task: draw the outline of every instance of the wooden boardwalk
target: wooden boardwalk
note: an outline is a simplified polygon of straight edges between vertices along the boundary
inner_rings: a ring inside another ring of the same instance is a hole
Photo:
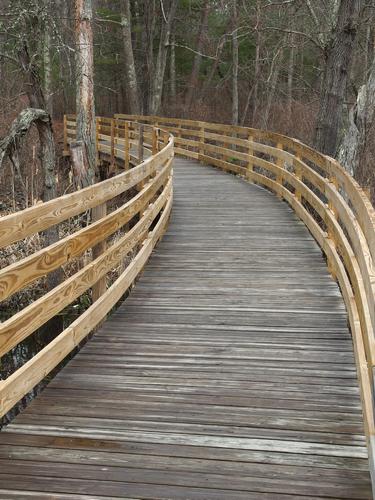
[[[355,363],[343,300],[328,272],[319,247],[289,207],[267,192],[234,177],[187,160],[175,160],[175,201],[170,229],[157,248],[130,298],[114,313],[95,336],[20,416],[0,434],[0,499],[92,499],[111,498],[180,499],[248,499],[372,498]]]

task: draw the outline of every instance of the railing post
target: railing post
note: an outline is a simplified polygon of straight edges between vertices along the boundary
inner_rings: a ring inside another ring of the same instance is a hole
[[[337,275],[335,271],[335,267],[332,262],[328,259],[327,258],[328,270],[336,282],[337,280]],[[336,220],[338,217],[338,213],[330,198],[329,198],[327,203],[328,207],[328,208],[332,213]],[[336,248],[336,243],[334,235],[331,228],[330,224],[328,222],[327,227],[327,231],[328,237],[333,243]],[[329,180],[330,183],[333,184],[336,190],[339,188],[337,179],[335,177],[331,177]]]
[[[64,143],[64,155],[69,155],[68,143],[67,124],[67,117],[68,116],[64,115],[63,121],[63,125]]]
[[[124,127],[124,152],[125,170],[129,170],[130,164],[130,152],[129,133],[129,122],[125,120]]]
[[[168,144],[169,138],[169,134],[168,132],[164,132],[163,137],[163,142],[164,146],[167,146]]]
[[[115,163],[115,121],[112,117],[111,122],[111,127],[110,125],[111,131],[111,166],[113,167]]]
[[[205,130],[204,126],[200,128],[200,132],[198,158],[198,160],[200,156],[204,156],[205,152],[205,146],[204,148],[205,142]]]
[[[106,291],[107,285],[106,275],[96,282],[92,289],[92,298],[93,302],[97,301]],[[100,160],[100,142],[101,122],[100,117],[96,117],[95,122],[96,127],[95,128],[96,156],[96,163],[98,167]],[[91,212],[92,222],[96,222],[107,215],[107,203],[102,204],[93,208]],[[93,260],[100,256],[106,250],[107,246],[105,239],[92,248],[92,258]]]
[[[97,165],[99,165],[100,159],[99,142],[100,142],[99,138],[100,130],[100,118],[96,117],[96,121],[95,138],[96,145],[95,143],[96,151],[96,161]]]
[[[154,126],[152,129],[152,154],[155,155],[158,151],[158,128],[157,130]]]
[[[139,164],[143,162],[144,156],[143,141],[144,143],[144,126],[143,124],[139,124],[139,128],[138,147],[138,160]]]
[[[338,213],[335,207],[332,203],[331,199],[328,199],[328,206],[334,215],[337,220],[338,217]],[[338,192],[339,187],[337,179],[335,177],[331,177],[329,180],[330,183],[334,185],[335,188]]]
[[[92,298],[93,302],[97,301],[106,291],[107,285],[107,280],[105,275],[104,277],[100,278],[96,284],[92,288]],[[103,202],[103,204],[93,208],[92,211],[92,222],[96,222],[107,215],[107,204]],[[107,245],[106,241],[104,240],[92,248],[92,256],[93,260],[95,259],[105,252]]]
[[[139,132],[138,143],[138,164],[142,163],[144,159],[144,150],[143,146],[144,140],[144,126],[143,124],[139,124],[139,129],[138,127]],[[141,181],[137,186],[138,191],[140,191],[144,188],[145,181]]]
[[[276,183],[282,187],[283,185],[283,177],[282,173],[278,171],[276,177]],[[283,164],[284,162],[282,158],[277,157],[276,161],[276,165],[281,168],[283,168]],[[281,143],[277,143],[277,149],[283,151],[283,144]],[[277,193],[277,197],[281,199],[283,198],[281,191]]]
[[[248,161],[248,165],[249,177],[251,177],[251,172],[253,171],[254,165],[253,161],[254,151],[253,147],[254,137],[252,133],[250,133],[248,137],[248,144],[249,142],[248,151],[248,157],[249,155]]]
[[[296,178],[300,181],[302,180],[302,169],[300,163],[301,159],[301,155],[298,153],[296,153],[295,157],[296,161],[294,163],[295,174]],[[295,189],[295,195],[298,202],[301,202],[301,193],[298,187],[298,185]]]

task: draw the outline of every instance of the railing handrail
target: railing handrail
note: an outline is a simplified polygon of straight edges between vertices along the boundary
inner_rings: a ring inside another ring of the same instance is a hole
[[[97,151],[105,156],[115,170],[115,165],[124,171],[106,180],[39,205],[0,218],[0,249],[91,209],[101,207],[100,218],[93,219],[91,224],[32,254],[0,270],[0,300],[5,300],[15,293],[80,256],[89,249],[93,249],[93,260],[39,298],[0,324],[0,357],[8,353],[89,289],[93,290],[93,304],[51,342],[5,380],[0,381],[0,417],[4,415],[48,374],[95,328],[136,279],[167,226],[172,204],[172,163],[174,152],[173,137],[167,132],[155,127],[144,128],[138,124],[113,119],[97,118]],[[105,277],[132,251],[136,252],[135,257],[110,287],[106,290]],[[138,191],[129,201],[107,214],[106,203],[135,187]],[[69,143],[75,139],[75,134],[68,134],[74,127],[74,118],[69,116],[64,119],[65,154],[68,152]],[[139,214],[139,219],[108,247],[105,241],[132,220]],[[150,155],[143,160],[144,154]],[[98,288],[100,282],[105,285]]]

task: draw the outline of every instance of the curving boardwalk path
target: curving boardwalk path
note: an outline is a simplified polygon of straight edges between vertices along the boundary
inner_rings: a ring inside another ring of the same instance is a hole
[[[115,312],[96,335],[60,373],[47,388],[0,436],[0,499],[88,499],[111,498],[184,499],[250,499],[372,498],[354,358],[344,305],[337,286],[330,277],[318,246],[290,209],[266,191],[234,177],[187,160],[175,160],[175,202],[171,225],[129,299]]]

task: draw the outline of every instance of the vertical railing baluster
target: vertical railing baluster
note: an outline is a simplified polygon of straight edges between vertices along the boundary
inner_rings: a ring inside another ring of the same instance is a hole
[[[64,143],[64,155],[68,155],[69,154],[68,143],[67,123],[67,117],[68,116],[64,115],[63,124]]]
[[[128,170],[130,166],[130,151],[129,132],[129,122],[125,120],[124,127],[124,150],[125,166],[125,170]]]
[[[107,284],[107,280],[105,275],[104,277],[100,278],[96,284],[92,288],[92,299],[94,303],[98,299],[106,292]],[[92,222],[95,222],[101,219],[107,215],[107,205],[108,204],[104,203],[92,209]],[[95,259],[105,252],[107,245],[106,240],[99,242],[95,247],[92,248],[92,258]]]
[[[99,117],[97,117],[95,121],[96,121],[95,137],[96,159],[96,164],[99,165],[100,159],[100,139],[99,137],[101,129],[101,122]]]
[[[278,185],[282,188],[283,186],[283,176],[281,171],[278,171],[276,177],[276,181]],[[281,168],[283,168],[284,159],[277,156],[276,163],[277,166]],[[277,149],[283,151],[283,144],[281,143],[277,143]],[[281,199],[283,197],[281,193],[281,188],[280,190],[277,194],[277,197]]]
[[[158,151],[158,141],[157,130],[154,126],[152,129],[152,155],[155,155]]]
[[[143,124],[139,124],[139,128],[138,147],[138,160],[139,164],[143,162],[144,158],[144,149],[143,145],[144,141],[144,126]]]
[[[115,163],[115,121],[112,117],[110,124],[110,139],[111,145],[111,158],[110,163],[111,161],[111,166],[113,167]]]
[[[295,156],[294,166],[296,178],[300,181],[302,181],[302,170],[300,162],[301,160],[301,155],[297,152]],[[295,188],[295,194],[296,198],[300,203],[302,198],[301,192],[298,186],[298,184]]]
[[[138,136],[139,134],[138,141],[138,164],[142,163],[144,159],[144,126],[143,124],[139,124],[138,131]],[[145,184],[145,181],[141,181],[137,186],[138,191],[142,190]]]
[[[103,276],[92,288],[92,298],[93,302],[97,301],[106,291],[107,283],[106,276]],[[98,116],[95,121],[96,123],[95,135],[96,147],[96,159],[97,171],[99,171],[100,157],[100,142],[101,124],[101,120]],[[108,204],[104,203],[94,208],[93,207],[91,216],[92,218],[92,222],[96,222],[107,215],[107,205]],[[100,256],[106,250],[107,246],[106,240],[100,242],[92,248],[92,258],[93,260]],[[103,178],[98,180],[104,180]]]
[[[253,145],[254,137],[252,133],[251,132],[248,136],[248,157],[249,155],[248,162],[248,175],[250,179],[251,177],[251,172],[253,172],[254,164],[253,160],[254,152]]]
[[[204,148],[205,142],[205,128],[206,127],[202,126],[200,128],[199,146],[198,155],[198,159],[200,159],[200,157],[205,155],[205,146]]]

